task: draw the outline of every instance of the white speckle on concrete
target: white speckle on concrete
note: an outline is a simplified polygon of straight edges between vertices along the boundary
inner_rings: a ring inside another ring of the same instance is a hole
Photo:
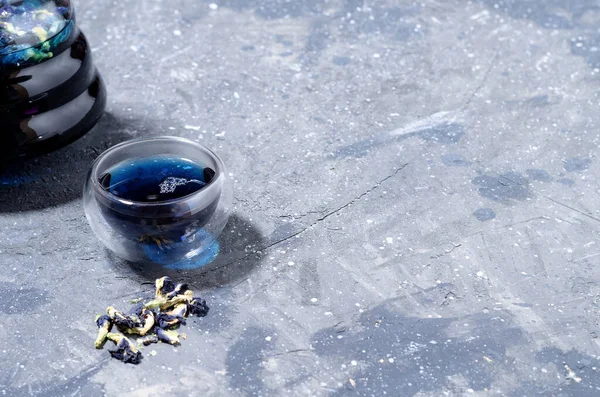
[[[198,131],[202,128],[199,126],[190,125],[186,125],[185,124],[184,129]]]

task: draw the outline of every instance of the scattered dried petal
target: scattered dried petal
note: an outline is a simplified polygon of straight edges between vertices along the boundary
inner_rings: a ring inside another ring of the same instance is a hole
[[[126,363],[139,364],[143,357],[141,353],[133,343],[126,337],[120,334],[116,333],[108,333],[107,339],[113,341],[117,345],[115,350],[108,350],[111,356],[122,361]]]
[[[163,311],[167,311],[178,305],[182,303],[188,304],[192,301],[193,297],[193,292],[189,290],[188,290],[183,294],[177,295],[172,298],[167,300],[162,304],[160,306],[160,310]]]
[[[99,315],[96,320],[99,331],[95,344],[96,348],[102,348],[106,340],[112,340],[116,345],[116,350],[109,351],[112,356],[122,361],[137,364],[141,361],[142,355],[132,341],[120,333],[111,333],[114,324],[120,332],[141,336],[136,341],[139,346],[145,346],[161,341],[173,345],[180,344],[180,338],[186,339],[186,334],[180,334],[172,328],[185,324],[186,318],[190,314],[203,317],[207,315],[209,309],[204,300],[198,297],[194,297],[193,291],[189,290],[187,285],[183,283],[176,284],[168,277],[163,277],[156,280],[155,299],[143,304],[141,299],[132,299],[131,303],[138,304],[126,315],[113,307],[108,307],[105,315]]]
[[[145,337],[138,339],[138,344],[143,344],[141,345],[147,346],[154,343],[158,343],[159,341],[158,337],[154,334],[149,334],[151,335],[146,335]]]
[[[130,311],[130,316],[133,317],[138,317],[138,318],[142,316],[142,312],[145,308],[145,307],[144,303],[140,302],[139,301]]]
[[[159,297],[152,300],[150,301],[145,304],[144,307],[152,310],[153,309],[159,308],[168,301],[166,297]]]
[[[174,308],[170,311],[164,313],[164,314],[183,319],[187,316],[187,310],[188,306],[186,303],[182,303],[174,306]]]
[[[178,298],[176,297],[174,298],[166,301],[159,306],[159,310],[162,312],[168,311],[168,310],[172,309],[175,304],[180,303],[180,302],[176,300]]]
[[[171,330],[164,330],[160,328],[156,328],[156,334],[159,340],[166,343],[173,345],[180,344],[179,335],[179,333],[175,331]]]
[[[177,326],[181,324],[185,325],[185,319],[182,317],[173,316],[166,313],[160,313],[157,317],[157,324],[159,328],[166,329],[171,328]]]
[[[97,338],[95,344],[96,349],[101,349],[106,341],[108,333],[112,330],[113,323],[111,318],[107,315],[98,315],[96,319],[96,324],[99,329]]]
[[[175,285],[169,277],[165,276],[164,277],[157,279],[155,283],[156,289],[155,295],[157,298],[162,297],[163,297],[167,294],[175,290]]]
[[[208,314],[209,310],[209,307],[207,306],[206,301],[200,298],[195,298],[189,303],[188,308],[188,310],[189,314],[198,316],[199,317],[204,317]]]
[[[134,328],[140,325],[136,319],[129,316],[125,315],[121,312],[115,309],[113,306],[109,306],[106,311],[108,315],[113,321],[116,326],[120,329]]]
[[[137,334],[143,336],[147,334],[155,325],[155,317],[154,312],[148,309],[143,308],[141,313],[142,319],[142,326],[133,328],[128,328],[122,331],[131,334]]]
[[[188,290],[188,285],[184,283],[180,283],[175,286],[174,290],[166,294],[166,298],[170,299],[178,295],[183,294]]]

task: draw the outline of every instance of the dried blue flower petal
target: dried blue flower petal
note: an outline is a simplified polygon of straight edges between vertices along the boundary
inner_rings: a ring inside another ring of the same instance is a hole
[[[108,315],[104,314],[105,315],[98,315],[96,318],[95,322],[98,328],[100,328],[105,327],[108,323],[111,327],[112,325],[112,320]]]
[[[194,296],[193,291],[189,290],[185,283],[175,284],[169,277],[163,277],[155,281],[156,290],[154,299],[146,303],[140,303],[131,309],[128,316],[113,307],[107,308],[107,315],[97,316],[96,321],[99,328],[99,335],[96,342],[96,347],[101,348],[106,340],[111,340],[117,345],[117,349],[110,352],[112,356],[122,361],[137,364],[143,357],[133,342],[122,334],[110,332],[114,324],[121,332],[140,336],[135,340],[139,346],[151,344],[160,341],[173,345],[180,344],[180,338],[186,339],[186,335],[172,329],[185,324],[187,315],[206,316],[209,310],[205,300]]]
[[[208,314],[209,310],[209,308],[207,305],[205,300],[200,298],[194,298],[188,305],[188,311],[190,315],[195,315],[199,317],[204,317]]]
[[[155,314],[150,310],[143,307],[140,314],[141,320],[141,325],[137,327],[124,329],[123,332],[131,334],[137,334],[143,336],[147,334],[155,325]]]
[[[133,328],[137,327],[141,325],[139,319],[128,316],[117,310],[113,306],[109,306],[106,311],[108,315],[113,321],[116,326],[120,329],[124,329]]]
[[[114,333],[110,333],[107,335],[107,339],[111,340],[117,345],[115,350],[108,350],[111,356],[122,361],[126,363],[139,364],[143,357],[141,353],[133,343],[126,337],[120,334]]]
[[[165,329],[180,325],[180,324],[185,325],[186,323],[185,319],[187,312],[187,303],[180,303],[175,306],[171,311],[159,313],[156,320],[158,327]]]
[[[113,323],[111,318],[107,315],[99,315],[96,319],[96,324],[99,329],[97,338],[95,344],[96,349],[101,349],[106,341],[108,333],[112,330]]]
[[[155,283],[156,289],[156,294],[155,292],[156,297],[161,297],[175,290],[175,285],[169,277],[165,276],[164,277],[157,279]]]
[[[167,299],[171,299],[176,296],[185,293],[188,289],[188,285],[184,283],[178,283],[172,291],[166,294]]]
[[[183,303],[188,304],[193,300],[193,291],[187,290],[183,293],[166,300],[159,306],[161,311],[167,311],[175,307],[175,306]]]
[[[137,302],[135,306],[129,311],[131,317],[138,317],[138,318],[142,317],[142,312],[145,308],[145,304],[142,302]]]
[[[167,302],[167,298],[163,296],[160,296],[144,304],[144,307],[148,309],[155,309],[159,308],[164,304]]]
[[[176,317],[184,319],[186,317],[187,313],[187,306],[189,306],[185,303],[180,303],[175,306],[172,310],[164,313],[165,314]]]
[[[180,336],[178,332],[171,330],[165,330],[161,328],[157,328],[156,330],[156,334],[159,340],[166,343],[173,345],[180,344],[179,336]]]
[[[157,324],[159,328],[166,329],[174,327],[180,325],[185,325],[186,323],[185,318],[183,317],[170,315],[165,313],[160,313],[157,317]]]
[[[156,322],[158,327],[162,329],[167,329],[171,327],[173,327],[180,324],[181,322],[179,318],[165,314],[166,313],[160,313],[157,317]]]
[[[142,338],[138,339],[138,343],[140,343],[144,345],[145,346],[147,346],[153,343],[157,343],[160,341],[159,340],[156,334],[149,334],[151,335],[147,335]]]

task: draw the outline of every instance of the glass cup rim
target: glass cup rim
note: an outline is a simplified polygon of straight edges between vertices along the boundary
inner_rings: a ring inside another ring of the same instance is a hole
[[[218,180],[223,178],[224,164],[222,160],[215,152],[199,143],[186,138],[174,136],[157,136],[155,137],[148,137],[136,138],[122,142],[109,148],[100,154],[94,161],[90,170],[90,176],[94,191],[110,202],[117,203],[126,207],[156,207],[176,205],[180,203],[186,202],[200,196],[207,195],[211,187],[216,185]],[[98,178],[96,177],[97,169],[102,160],[115,151],[121,150],[129,146],[152,141],[170,141],[188,145],[192,145],[209,155],[216,165],[215,176],[206,186],[195,192],[181,197],[168,200],[152,202],[146,202],[123,199],[105,190],[101,185]]]

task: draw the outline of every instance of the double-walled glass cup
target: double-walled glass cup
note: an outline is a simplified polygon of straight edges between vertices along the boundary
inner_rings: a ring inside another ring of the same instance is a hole
[[[216,240],[228,221],[232,206],[232,184],[221,159],[212,151],[193,141],[176,137],[158,137],[128,141],[110,148],[97,158],[87,176],[84,188],[84,209],[91,228],[104,245],[119,257],[134,262],[152,262],[171,268],[194,268],[206,264],[218,254],[218,245]],[[197,191],[182,197],[163,201],[144,202],[128,200],[113,194],[102,185],[101,178],[114,166],[129,161],[147,158],[155,156],[165,156],[184,159],[211,169],[215,174],[204,187]]]

